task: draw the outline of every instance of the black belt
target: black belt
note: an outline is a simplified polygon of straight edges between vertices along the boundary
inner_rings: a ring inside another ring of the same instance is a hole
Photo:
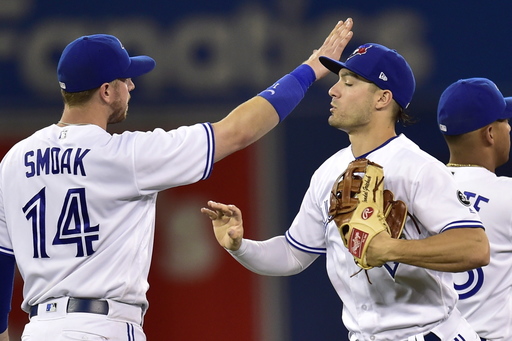
[[[107,301],[103,300],[93,299],[73,298],[69,298],[66,310],[69,313],[91,313],[95,314],[108,315],[109,310],[109,306]],[[30,307],[30,318],[38,315],[38,305]],[[52,308],[51,303],[47,303],[46,302],[47,306],[46,310],[48,311]]]

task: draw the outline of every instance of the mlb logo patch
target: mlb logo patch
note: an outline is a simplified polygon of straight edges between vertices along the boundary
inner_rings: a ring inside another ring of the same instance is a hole
[[[46,312],[53,312],[57,311],[57,303],[48,303],[46,306]]]

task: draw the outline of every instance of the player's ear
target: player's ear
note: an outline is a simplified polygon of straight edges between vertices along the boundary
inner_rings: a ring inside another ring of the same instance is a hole
[[[109,103],[112,99],[113,89],[113,84],[111,83],[103,83],[99,88],[98,94],[102,100]]]
[[[483,142],[487,145],[493,145],[495,142],[494,138],[494,134],[493,125],[491,124],[488,125],[480,129],[481,137]]]
[[[380,89],[375,92],[377,98],[376,107],[377,109],[381,109],[386,107],[392,105],[393,97],[392,92],[389,90],[384,90]]]

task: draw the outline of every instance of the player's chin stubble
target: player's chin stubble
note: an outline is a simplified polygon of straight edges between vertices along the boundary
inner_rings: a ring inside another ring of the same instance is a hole
[[[117,102],[113,104],[112,108],[113,110],[111,115],[110,115],[107,123],[110,124],[120,123],[126,119],[128,110],[128,106],[126,103],[125,107],[118,102]]]

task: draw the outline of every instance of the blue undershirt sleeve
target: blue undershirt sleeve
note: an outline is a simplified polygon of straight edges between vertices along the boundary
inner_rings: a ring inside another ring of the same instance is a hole
[[[15,258],[12,256],[0,253],[0,274],[1,272],[0,281],[0,333],[4,332],[7,328],[8,324],[8,319],[9,313],[11,309],[11,304],[13,291],[15,263]]]

